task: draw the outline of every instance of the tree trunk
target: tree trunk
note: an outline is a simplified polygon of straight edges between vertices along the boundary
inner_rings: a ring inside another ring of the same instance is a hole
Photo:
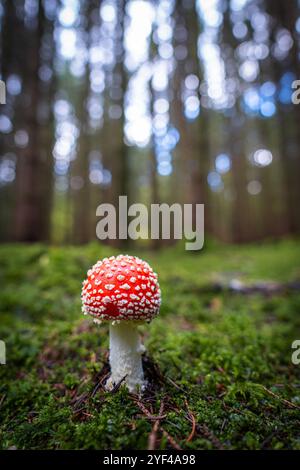
[[[24,65],[23,69],[25,73],[23,76],[24,83],[23,94],[22,120],[23,128],[27,134],[28,138],[28,144],[21,149],[18,154],[16,178],[16,195],[14,237],[15,241],[25,241],[29,242],[40,241],[48,239],[48,228],[49,220],[45,220],[45,208],[42,202],[45,196],[42,182],[43,162],[41,150],[41,130],[37,114],[41,96],[41,85],[39,77],[39,68],[41,64],[40,50],[41,42],[44,33],[45,23],[44,10],[42,0],[38,1],[38,18],[37,27],[29,31],[24,29],[23,34],[27,36],[24,39]]]

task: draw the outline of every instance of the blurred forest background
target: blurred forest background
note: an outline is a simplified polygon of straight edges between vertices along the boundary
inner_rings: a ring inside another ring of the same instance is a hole
[[[300,34],[300,2],[296,0],[147,0],[1,0],[0,5],[1,31],[1,77],[7,88],[6,104],[0,106],[0,241],[50,241],[56,243],[85,243],[96,238],[96,207],[105,201],[118,205],[118,195],[128,195],[129,202],[206,203],[206,233],[221,240],[238,243],[299,233],[300,171],[300,106],[292,103],[292,82],[300,77],[299,56]]]

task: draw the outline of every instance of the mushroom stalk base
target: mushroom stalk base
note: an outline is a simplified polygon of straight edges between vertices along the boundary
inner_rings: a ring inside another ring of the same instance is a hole
[[[145,385],[141,356],[145,349],[141,344],[136,325],[122,321],[117,324],[110,324],[110,352],[109,356],[111,371],[111,375],[106,384],[106,388],[110,390],[124,379],[129,391],[133,393],[138,391],[139,387],[141,390]]]

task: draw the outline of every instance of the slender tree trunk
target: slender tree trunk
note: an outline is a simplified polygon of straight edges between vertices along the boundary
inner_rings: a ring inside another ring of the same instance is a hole
[[[38,1],[38,18],[37,27],[31,31],[24,30],[23,33],[26,37],[24,37],[24,69],[25,73],[23,77],[24,82],[22,115],[23,123],[23,128],[26,132],[28,137],[28,144],[22,148],[19,152],[17,164],[16,183],[16,200],[14,234],[14,239],[18,241],[26,241],[31,242],[43,240],[49,237],[45,236],[45,231],[44,208],[41,203],[44,189],[41,183],[42,166],[41,153],[40,127],[37,114],[41,95],[41,85],[39,77],[39,68],[41,63],[40,52],[40,47],[45,25],[45,20],[42,0]]]
[[[298,214],[298,208],[300,197],[300,186],[298,181],[300,172],[300,135],[299,131],[300,113],[300,105],[284,105],[279,103],[278,117],[279,129],[279,133],[281,142],[280,147],[286,196],[286,212],[288,216],[289,233],[300,233],[300,220]],[[275,35],[279,28],[287,28],[292,35],[294,42],[292,48],[289,52],[288,56],[282,61],[274,59],[273,63],[275,80],[278,83],[284,73],[288,70],[294,72],[297,79],[300,79],[299,48],[299,43],[295,28],[296,21],[299,15],[299,11],[296,0],[292,0],[288,2],[278,2],[266,0],[266,12],[271,15],[273,28],[272,33],[272,44],[276,41]]]
[[[1,36],[0,59],[0,65],[1,79],[6,84],[9,73],[16,73],[17,69],[16,67],[17,63],[14,56],[14,39],[20,37],[20,22],[17,20],[14,7],[13,2],[2,2],[3,10],[1,21],[0,38]],[[14,201],[14,183],[7,185],[0,185],[0,241],[4,242],[10,240],[11,232],[12,219],[11,215],[13,211]],[[10,142],[10,137],[1,133],[0,146],[0,163]],[[1,113],[6,111],[6,106],[11,106],[11,101],[12,101],[6,92],[6,105],[1,104]]]
[[[116,0],[117,12],[117,18],[115,47],[116,63],[111,75],[111,85],[120,91],[119,97],[114,99],[113,103],[109,99],[107,106],[111,104],[121,107],[121,117],[118,119],[111,119],[107,126],[108,138],[107,144],[104,149],[108,154],[105,159],[110,161],[110,168],[112,175],[112,184],[110,194],[110,201],[118,211],[119,201],[119,196],[127,196],[128,200],[128,205],[130,205],[131,197],[133,193],[133,182],[131,178],[132,169],[130,162],[130,155],[129,148],[125,141],[125,134],[124,130],[125,126],[126,90],[127,90],[128,78],[124,63],[125,59],[125,53],[124,42],[125,30],[126,0]],[[123,239],[119,240],[111,240],[110,244],[115,245],[119,245],[125,248],[130,244],[130,239]]]
[[[230,119],[229,128],[229,146],[232,159],[232,172],[234,193],[233,197],[232,216],[232,241],[236,243],[242,243],[248,241],[256,235],[250,232],[249,218],[251,219],[248,202],[246,170],[246,160],[244,150],[243,127],[242,120],[237,113]]]

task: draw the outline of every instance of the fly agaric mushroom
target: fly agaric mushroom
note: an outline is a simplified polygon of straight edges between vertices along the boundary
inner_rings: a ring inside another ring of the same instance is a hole
[[[137,329],[138,325],[144,322],[150,322],[159,312],[161,300],[161,293],[156,275],[148,263],[136,257],[124,255],[110,257],[97,262],[87,273],[87,279],[83,282],[82,295],[83,313],[91,315],[97,324],[107,320],[110,321],[110,352],[109,356],[111,371],[111,375],[106,384],[106,388],[110,390],[117,384],[124,380],[130,392],[135,392],[138,388],[142,389],[145,385],[141,356],[145,350],[140,341]]]

